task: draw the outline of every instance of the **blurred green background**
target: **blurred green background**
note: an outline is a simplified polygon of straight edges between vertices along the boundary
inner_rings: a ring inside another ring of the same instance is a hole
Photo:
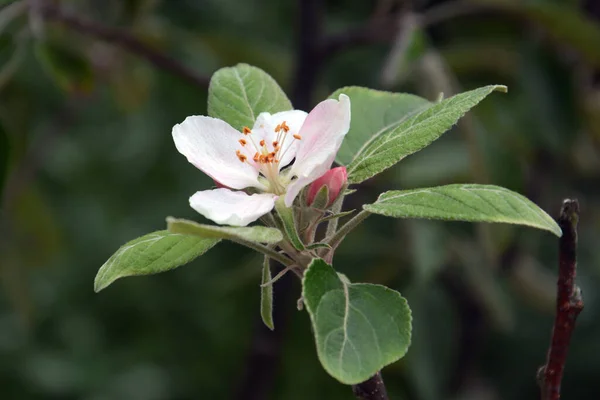
[[[295,310],[300,285],[293,278],[276,283],[276,332],[261,327],[259,315],[260,258],[244,248],[225,242],[191,264],[166,274],[120,280],[98,295],[92,290],[95,272],[123,242],[164,227],[166,215],[202,220],[188,205],[188,196],[213,184],[174,149],[170,128],[189,115],[206,113],[207,80],[216,69],[243,61],[265,69],[282,85],[298,108],[308,109],[339,87],[353,85],[416,93],[430,99],[491,83],[507,84],[508,94],[493,94],[436,143],[365,184],[346,201],[350,209],[372,200],[384,190],[463,182],[492,183],[523,193],[555,217],[563,198],[576,197],[581,202],[579,277],[586,304],[574,335],[563,384],[564,399],[600,399],[600,208],[600,3],[595,0],[348,1],[338,0],[101,0],[1,1],[0,23],[0,399],[158,400],[163,399],[352,399],[351,389],[332,380],[318,364],[307,314]],[[545,359],[553,317],[558,242],[551,234],[523,227],[388,219],[374,215],[352,234],[336,254],[335,266],[352,280],[385,284],[403,293],[414,311],[414,337],[407,357],[383,370],[391,399],[539,399],[534,375]]]

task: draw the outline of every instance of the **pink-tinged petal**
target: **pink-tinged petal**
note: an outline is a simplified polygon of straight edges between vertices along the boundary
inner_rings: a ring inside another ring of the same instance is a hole
[[[261,139],[264,139],[270,150],[273,142],[277,139],[278,135],[275,131],[276,127],[285,121],[286,125],[290,128],[284,140],[279,140],[279,144],[282,148],[282,156],[279,165],[281,168],[289,164],[295,157],[298,141],[294,139],[293,135],[298,134],[308,114],[300,110],[292,110],[270,114],[265,112],[260,114],[257,119],[252,130],[252,134],[255,135],[255,140],[257,145]],[[280,139],[283,137],[280,134]]]
[[[312,178],[298,178],[291,183],[287,186],[284,201],[286,207],[291,207],[295,199],[302,189],[309,184],[315,179]]]
[[[287,206],[291,206],[296,196],[302,188],[327,172],[332,164],[350,125],[350,100],[348,96],[341,94],[338,101],[331,99],[326,100],[318,104],[308,115],[299,133],[301,137],[296,154],[296,159],[290,171],[290,175],[298,178],[288,186],[285,201]]]
[[[223,188],[210,190],[196,192],[190,199],[190,206],[205,217],[219,224],[237,226],[245,226],[271,211],[273,208],[277,196],[269,193],[249,195],[240,191],[233,191]]]
[[[228,187],[236,189],[241,189],[249,187],[265,188],[257,179],[259,171],[253,166],[241,161],[236,154],[238,150],[251,161],[254,152],[247,149],[248,145],[242,146],[239,141],[245,136],[220,119],[203,116],[189,116],[181,123],[174,126],[172,134],[177,150],[182,154],[187,157],[188,161],[215,180]]]

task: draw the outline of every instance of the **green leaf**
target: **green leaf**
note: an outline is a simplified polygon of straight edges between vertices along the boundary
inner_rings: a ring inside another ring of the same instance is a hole
[[[261,291],[261,317],[264,323],[269,329],[274,330],[274,324],[272,312],[273,312],[273,284],[263,285],[271,281],[272,277],[270,268],[269,257],[265,256],[264,259],[262,272]]]
[[[133,240],[123,245],[99,270],[94,281],[94,289],[97,293],[121,277],[153,274],[170,270],[190,262],[213,247],[221,239],[209,238],[201,238],[191,235],[174,234],[167,231],[156,231]]]
[[[72,49],[59,44],[47,42],[38,42],[36,46],[35,53],[39,61],[49,75],[55,80],[59,87],[68,92],[85,93],[90,93],[94,85],[94,74],[90,62],[83,54]]]
[[[547,230],[560,237],[562,233],[554,219],[532,202],[522,195],[501,187],[490,185],[464,184],[454,184],[445,186],[399,191],[391,191],[381,194],[375,203],[362,206],[368,212],[399,218],[422,218],[479,222],[497,222],[524,225]]]
[[[495,90],[506,91],[506,87],[499,85],[490,85],[454,96],[435,104],[423,111],[404,120],[394,128],[375,137],[361,149],[347,169],[349,183],[359,183],[375,175],[392,166],[407,156],[425,147],[438,138],[449,129],[468,111]]]
[[[411,312],[405,299],[397,292],[380,285],[366,284],[352,284],[339,276],[331,266],[321,259],[314,259],[306,270],[303,281],[303,297],[313,325],[319,360],[327,372],[344,384],[355,384],[365,381],[382,368],[402,358],[406,353],[411,341]]]
[[[256,119],[261,112],[273,113],[291,110],[292,106],[288,98],[273,78],[261,69],[245,64],[239,64],[233,67],[222,68],[214,73],[210,81],[208,97],[208,114],[212,117],[222,119],[238,130],[242,130],[244,126],[252,128]]]
[[[298,234],[293,209],[292,207],[286,207],[284,202],[284,198],[282,196],[276,201],[275,206],[276,210],[281,220],[287,237],[292,244],[296,249],[301,251],[305,249],[304,245]]]
[[[312,243],[314,244],[307,245],[306,248],[308,250],[327,249],[331,249],[331,247],[329,244],[325,243]]]
[[[327,186],[328,185],[323,185],[318,191],[311,205],[310,206],[315,209],[320,210],[324,210],[326,209],[329,202],[329,190]]]
[[[320,219],[320,222],[330,221],[330,220],[342,218],[352,214],[356,211],[354,210],[350,210],[342,212],[328,215],[325,216]]]
[[[258,243],[275,244],[283,240],[283,235],[279,229],[261,226],[246,227],[218,226],[206,225],[183,219],[178,219],[171,217],[167,217],[168,232],[192,235],[203,237],[234,240],[237,239]]]
[[[345,87],[335,91],[329,97],[337,100],[340,94],[345,94],[349,96],[351,101],[351,120],[350,129],[337,153],[336,160],[339,164],[346,165],[350,164],[366,143],[378,136],[393,129],[409,116],[432,105],[429,101],[420,97],[410,94],[381,91],[360,87]]]

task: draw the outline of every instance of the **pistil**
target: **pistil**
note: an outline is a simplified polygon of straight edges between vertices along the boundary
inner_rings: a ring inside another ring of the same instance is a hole
[[[269,183],[270,191],[279,195],[285,193],[285,188],[286,184],[282,182],[279,172],[279,164],[283,157],[292,146],[294,141],[302,139],[300,135],[296,133],[291,135],[293,139],[285,146],[290,128],[284,120],[283,122],[277,125],[274,130],[277,135],[276,139],[271,143],[272,147],[271,152],[269,149],[265,139],[261,139],[258,146],[252,136],[252,131],[247,127],[243,128],[242,133],[247,137],[254,147],[256,151],[252,158],[255,164],[253,166],[266,178]],[[240,161],[252,165],[247,159],[246,155],[242,154],[240,150],[236,150],[236,155]],[[238,140],[241,146],[245,147],[248,143],[247,139],[243,138]]]

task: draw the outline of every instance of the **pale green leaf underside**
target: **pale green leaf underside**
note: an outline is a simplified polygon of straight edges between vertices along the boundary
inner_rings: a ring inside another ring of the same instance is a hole
[[[203,254],[219,242],[219,238],[202,238],[195,236],[171,233],[167,231],[158,231],[140,237],[125,244],[99,269],[94,282],[94,290],[98,292],[108,286],[116,280],[122,277],[153,274],[169,270],[185,264]]]
[[[167,217],[167,223],[169,232],[213,238],[235,240],[243,240],[251,242],[271,244],[275,244],[283,240],[283,235],[278,229],[261,226],[246,227],[218,226],[206,225],[183,219],[179,219],[171,217]]]
[[[351,119],[350,130],[344,139],[336,157],[336,162],[342,165],[348,165],[367,142],[397,126],[405,119],[418,111],[422,111],[433,104],[425,99],[411,94],[381,91],[360,87],[345,87],[335,91],[330,97],[337,100],[342,93],[348,95],[351,101]]]
[[[524,225],[550,231],[560,237],[562,233],[555,220],[535,204],[522,195],[501,187],[490,185],[464,184],[454,184],[445,186],[399,191],[391,191],[381,194],[375,203],[362,206],[370,212],[387,216],[402,218],[420,218],[482,222],[494,222]]]
[[[495,90],[506,91],[506,87],[499,85],[491,85],[453,96],[440,102],[404,120],[394,128],[374,137],[362,147],[348,167],[348,182],[353,183],[359,183],[379,173],[392,166],[407,156],[425,147],[438,138],[455,124],[468,111]]]
[[[303,281],[303,297],[313,325],[319,360],[327,372],[344,384],[356,384],[367,380],[383,367],[396,361],[405,355],[411,341],[411,313],[406,301],[399,293],[380,285],[364,284],[352,284],[340,278],[333,268],[321,259],[314,259],[305,273]]]
[[[286,207],[284,202],[284,198],[282,196],[276,201],[275,206],[276,210],[281,221],[287,237],[292,244],[296,249],[301,251],[305,249],[304,245],[298,234],[296,223],[294,215],[294,210],[290,207]]]
[[[273,311],[273,285],[269,284],[265,286],[261,286],[261,295],[260,305],[261,317],[264,323],[269,329],[274,330]],[[272,277],[270,267],[269,259],[266,255],[264,258],[262,273],[261,285],[263,285],[271,281]]]
[[[261,69],[245,64],[238,64],[234,66],[220,69],[213,74],[210,82],[208,96],[208,114],[212,117],[222,119],[238,130],[242,130],[244,126],[252,127],[256,119],[261,112],[274,113],[293,109],[291,103],[283,91],[274,79]]]

